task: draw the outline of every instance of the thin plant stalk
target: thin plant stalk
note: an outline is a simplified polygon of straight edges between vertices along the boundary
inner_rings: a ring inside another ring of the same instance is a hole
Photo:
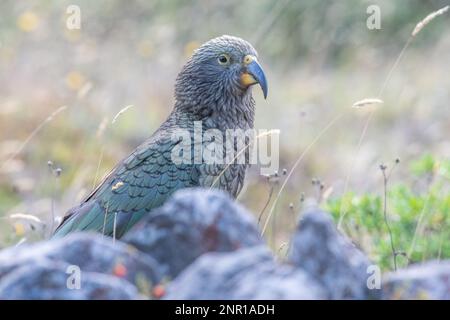
[[[380,169],[382,170],[383,178],[384,193],[383,210],[385,224],[388,230],[388,232],[390,240],[390,244],[393,256],[394,270],[395,271],[397,271],[397,252],[394,245],[393,236],[391,228],[389,224],[388,218],[387,215],[387,187],[388,179],[385,170],[385,166]]]

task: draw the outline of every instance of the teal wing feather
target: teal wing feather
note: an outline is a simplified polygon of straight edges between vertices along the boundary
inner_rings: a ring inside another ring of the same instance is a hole
[[[168,139],[151,139],[138,148],[115,168],[95,190],[86,198],[84,202],[70,211],[53,235],[59,237],[75,231],[95,231],[119,238],[147,213],[159,206],[174,192],[179,189],[198,185],[198,173],[194,166],[189,164],[174,164],[171,160],[172,149],[176,143]]]

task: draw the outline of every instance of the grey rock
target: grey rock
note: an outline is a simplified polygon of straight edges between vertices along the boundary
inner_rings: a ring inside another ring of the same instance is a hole
[[[8,299],[39,300],[84,299],[88,300],[99,299],[106,299],[110,300],[123,299],[140,299],[141,297],[135,287],[125,280],[113,276],[89,272],[82,273],[79,287],[69,285],[73,282],[68,281],[69,275],[65,272],[68,264],[49,260],[40,260],[28,265],[24,265],[7,274],[0,283],[0,299],[4,300]]]
[[[432,261],[421,265],[413,265],[406,269],[403,269],[386,275],[382,285],[383,299],[425,299],[450,300],[450,261],[446,261],[440,262],[436,261]]]
[[[286,265],[284,266],[279,265],[274,261],[273,256],[267,248],[263,246],[245,248],[229,253],[208,253],[199,258],[177,277],[168,287],[164,299],[318,299],[326,297],[325,293],[319,285],[304,272]]]
[[[368,275],[368,268],[371,264],[367,257],[352,244],[350,240],[338,232],[332,219],[328,214],[317,209],[311,210],[304,213],[303,217],[298,226],[292,241],[290,250],[289,259],[292,264],[302,269],[319,282],[328,292],[328,298],[333,299],[356,299],[379,298],[381,293],[379,289],[368,289],[367,283]]]
[[[197,258],[207,252],[221,252],[232,251],[245,247],[261,245],[263,242],[254,219],[246,210],[236,203],[224,192],[216,190],[186,189],[177,192],[164,206],[155,210],[125,235],[122,240],[130,244],[153,258],[165,267],[165,274],[172,279],[177,275]]]
[[[43,262],[47,264],[62,262],[68,265],[76,265],[83,273],[88,272],[95,272],[122,278],[133,284],[141,285],[144,284],[153,284],[157,283],[161,280],[162,274],[158,265],[153,259],[142,254],[136,249],[129,245],[117,241],[114,243],[111,238],[102,236],[97,234],[83,233],[75,233],[64,238],[41,242],[36,244],[20,246],[16,248],[11,248],[0,252],[0,284],[7,274],[22,266],[29,266],[39,262]]]

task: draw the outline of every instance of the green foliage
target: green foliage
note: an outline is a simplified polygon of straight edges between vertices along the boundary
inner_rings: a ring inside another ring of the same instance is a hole
[[[403,267],[410,263],[414,263],[432,259],[450,259],[450,205],[449,176],[450,160],[438,161],[430,155],[426,155],[411,165],[411,173],[426,181],[426,186],[422,189],[404,184],[390,185],[392,181],[388,180],[387,189],[387,222],[392,231],[392,237],[399,267]],[[379,194],[371,194],[357,195],[349,193],[340,198],[329,200],[325,205],[327,210],[331,212],[337,223],[340,219],[341,211],[344,216],[341,226],[344,232],[350,236],[357,245],[367,252],[374,262],[378,264],[384,269],[393,269],[393,263],[394,255],[391,247],[389,234],[384,215],[383,202],[384,204],[383,191]]]
[[[427,154],[426,154],[419,160],[412,163],[411,168],[412,173],[419,176],[423,175],[430,174],[432,173],[434,169],[436,164],[434,159],[431,155]]]

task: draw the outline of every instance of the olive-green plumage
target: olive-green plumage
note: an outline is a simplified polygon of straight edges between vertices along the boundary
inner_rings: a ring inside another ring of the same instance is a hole
[[[168,118],[153,135],[116,166],[98,187],[80,204],[69,211],[55,232],[54,237],[63,236],[71,232],[89,230],[96,231],[119,238],[146,214],[163,203],[174,192],[179,189],[198,186],[219,188],[227,191],[235,198],[242,189],[247,164],[211,164],[194,162],[174,163],[172,151],[182,140],[174,138],[179,129],[194,133],[194,122],[201,122],[203,131],[210,129],[218,129],[223,133],[228,129],[253,129],[254,103],[248,83],[242,83],[241,78],[242,74],[250,74],[263,89],[264,95],[268,94],[264,73],[256,61],[256,51],[249,43],[236,37],[222,36],[209,41],[200,47],[186,64],[178,76],[175,89],[175,106]],[[255,58],[255,62],[248,64],[244,58],[249,55]]]

